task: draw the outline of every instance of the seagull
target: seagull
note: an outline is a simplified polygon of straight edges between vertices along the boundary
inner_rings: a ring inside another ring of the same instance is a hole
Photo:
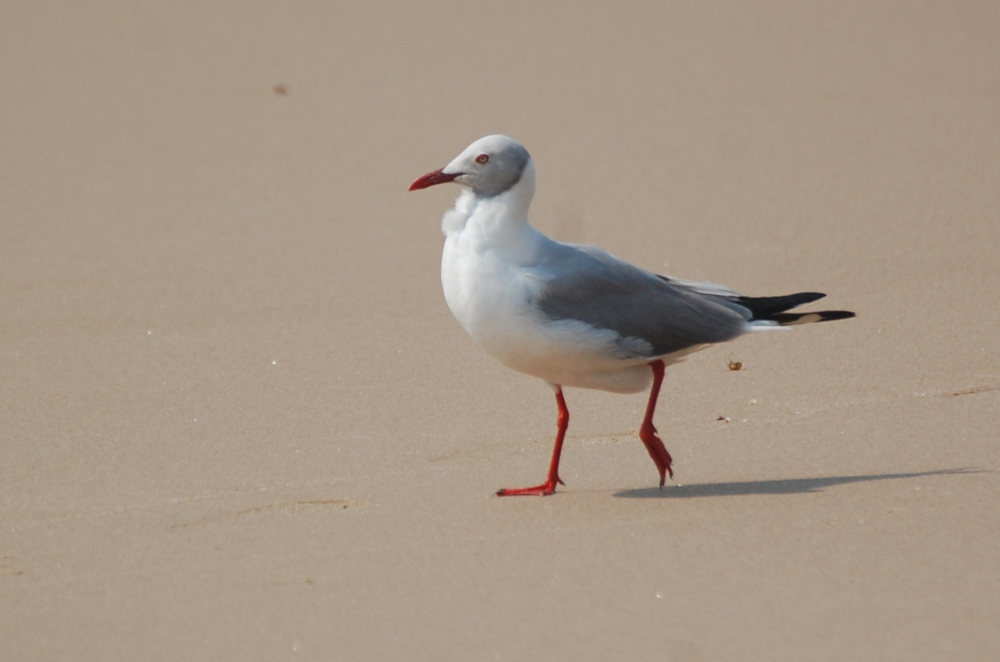
[[[658,275],[628,263],[596,247],[558,242],[537,231],[527,219],[535,188],[535,166],[526,148],[506,135],[489,135],[473,142],[447,165],[417,178],[408,189],[412,191],[454,181],[463,187],[453,208],[442,216],[444,238],[441,277],[446,304],[465,331],[503,365],[546,381],[554,391],[558,409],[556,438],[546,480],[538,486],[498,490],[497,496],[553,494],[561,481],[558,469],[569,416],[562,388],[575,387],[630,394],[650,388],[647,407],[638,434],[656,467],[661,490],[667,475],[673,478],[672,460],[652,421],[666,367],[711,344],[731,340],[747,332],[854,317],[851,311],[786,312],[826,295],[816,292],[760,297],[743,296],[724,286]]]

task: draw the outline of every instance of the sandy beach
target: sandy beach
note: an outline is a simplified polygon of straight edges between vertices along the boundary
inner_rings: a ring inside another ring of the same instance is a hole
[[[7,660],[988,660],[1000,651],[1000,257],[1000,5],[993,3],[680,3],[482,4],[430,1],[421,3],[12,3],[0,12],[0,298],[0,658]],[[567,485],[547,498],[497,498],[499,487],[535,484],[544,477],[555,429],[555,404],[545,383],[504,369],[468,338],[446,308],[440,287],[441,214],[453,204],[457,186],[407,193],[413,178],[445,164],[473,139],[498,131],[529,148],[539,172],[532,223],[558,240],[594,244],[655,272],[723,283],[755,296],[816,289],[829,295],[813,307],[854,310],[858,318],[748,337],[700,352],[667,372],[655,421],[675,460],[675,479],[663,489],[637,435],[646,397],[567,389],[572,417],[560,471]]]

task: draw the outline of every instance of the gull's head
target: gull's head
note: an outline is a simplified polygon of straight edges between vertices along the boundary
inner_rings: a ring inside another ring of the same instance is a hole
[[[491,135],[476,140],[446,166],[426,174],[419,178],[411,184],[409,191],[421,189],[447,182],[455,182],[471,189],[477,196],[492,197],[506,192],[522,181],[526,174],[530,176],[532,169],[530,155],[524,147],[510,137],[502,135]]]

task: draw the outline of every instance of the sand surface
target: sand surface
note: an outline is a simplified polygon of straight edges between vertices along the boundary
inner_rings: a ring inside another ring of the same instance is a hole
[[[1000,4],[994,3],[452,3],[8,2],[0,12],[0,654],[3,660],[986,660],[1000,651],[1000,258]],[[596,244],[651,270],[726,283],[751,294],[825,290],[827,307],[857,310],[857,319],[747,338],[700,353],[669,371],[656,421],[676,460],[676,481],[659,492],[655,469],[635,436],[646,397],[568,390],[572,420],[561,473],[568,485],[552,498],[499,499],[495,488],[537,483],[545,473],[556,418],[552,394],[542,382],[507,371],[469,341],[444,305],[439,286],[440,214],[453,203],[454,187],[407,194],[412,179],[445,163],[475,137],[507,132],[530,148],[540,173],[533,223],[559,239]]]

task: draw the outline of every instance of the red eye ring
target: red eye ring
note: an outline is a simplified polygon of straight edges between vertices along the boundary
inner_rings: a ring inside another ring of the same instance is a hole
[[[490,158],[488,154],[483,153],[476,157],[475,161],[481,165],[485,164],[489,161],[489,157]]]

